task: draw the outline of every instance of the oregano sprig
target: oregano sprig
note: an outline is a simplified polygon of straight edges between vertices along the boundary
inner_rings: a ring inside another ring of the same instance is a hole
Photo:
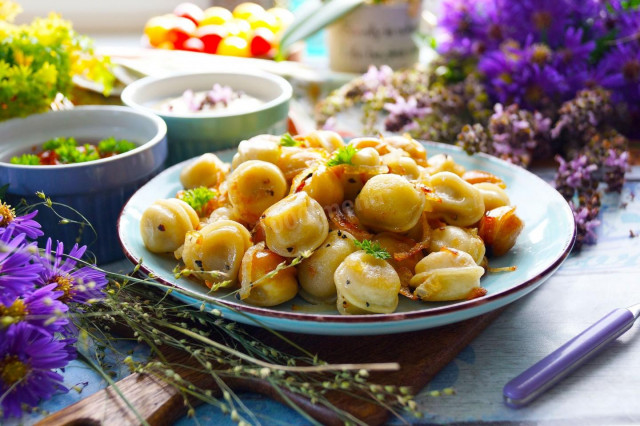
[[[384,260],[390,258],[391,256],[389,252],[381,246],[379,242],[374,242],[364,239],[366,240],[360,241],[354,240],[354,245],[358,248],[364,251],[368,254],[376,258]]]

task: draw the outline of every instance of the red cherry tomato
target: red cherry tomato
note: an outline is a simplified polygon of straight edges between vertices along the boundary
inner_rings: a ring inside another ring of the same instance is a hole
[[[166,36],[166,40],[173,43],[173,44],[176,49],[181,49],[184,42],[188,39],[194,34],[196,29],[196,25],[189,19],[180,17],[175,17],[173,23]]]
[[[191,37],[184,42],[182,46],[182,49],[188,51],[199,52],[203,52],[205,47],[204,43],[201,39],[193,37]]]
[[[204,18],[204,13],[202,9],[198,6],[192,3],[186,2],[178,5],[174,10],[174,14],[179,17],[183,17],[189,19],[197,26]]]
[[[200,27],[196,30],[196,35],[204,44],[204,52],[211,53],[216,53],[220,41],[228,35],[226,28],[220,25],[208,25]]]
[[[272,48],[275,37],[272,31],[267,28],[256,28],[254,32],[253,38],[251,39],[250,46],[251,56],[259,56],[266,55]]]

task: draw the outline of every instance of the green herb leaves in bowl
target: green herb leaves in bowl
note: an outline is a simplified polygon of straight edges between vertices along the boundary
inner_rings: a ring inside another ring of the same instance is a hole
[[[136,144],[124,139],[117,140],[113,136],[100,141],[96,144],[86,143],[80,143],[74,138],[57,137],[46,142],[42,146],[40,152],[36,153],[26,153],[19,156],[13,156],[10,160],[10,164],[43,166],[44,165],[54,165],[82,163],[112,156],[127,152],[136,148]]]

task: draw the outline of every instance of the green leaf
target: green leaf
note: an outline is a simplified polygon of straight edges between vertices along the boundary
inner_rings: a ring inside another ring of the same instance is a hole
[[[293,44],[310,36],[333,23],[350,12],[365,2],[367,0],[331,0],[325,3],[318,3],[313,7],[309,7],[302,10],[291,25],[285,30],[280,41],[279,52],[280,54]]]
[[[187,190],[182,193],[177,197],[188,204],[200,215],[205,206],[212,200],[218,196],[216,191],[203,186],[196,188]]]
[[[9,185],[8,183],[0,187],[0,200],[3,200],[5,197],[9,187]]]
[[[639,7],[640,5],[640,0],[627,0],[621,2],[621,6],[622,6],[624,10],[635,9]]]
[[[300,141],[296,141],[289,133],[286,133],[281,137],[280,142],[280,146],[293,147],[298,146],[300,145]]]
[[[365,240],[361,241],[354,240],[354,245],[358,248],[364,251],[368,254],[376,258],[384,260],[389,258],[392,256],[385,249],[381,247],[380,243],[378,242],[373,243],[373,242],[369,240]]]
[[[346,164],[351,165],[352,163],[352,158],[358,150],[352,145],[347,144],[339,149],[329,160],[326,165],[330,167],[342,164]]]

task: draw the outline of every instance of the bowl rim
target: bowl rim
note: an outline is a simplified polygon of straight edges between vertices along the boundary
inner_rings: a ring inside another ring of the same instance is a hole
[[[89,167],[93,166],[121,160],[135,155],[152,147],[160,143],[166,138],[167,132],[167,125],[161,118],[154,114],[126,106],[110,105],[87,105],[85,106],[78,106],[68,110],[50,111],[38,114],[34,114],[24,117],[17,117],[0,123],[0,129],[4,126],[10,123],[15,123],[21,120],[38,120],[49,114],[58,114],[62,115],[86,112],[91,114],[95,112],[116,112],[137,115],[149,120],[155,124],[156,128],[156,132],[153,137],[138,146],[132,150],[119,154],[105,158],[79,163],[52,165],[28,165],[14,164],[0,160],[0,167],[30,170],[54,170]]]
[[[196,72],[180,72],[168,74],[160,76],[148,76],[138,80],[126,86],[121,95],[121,99],[124,104],[130,107],[150,112],[164,118],[193,119],[218,118],[240,117],[265,111],[283,104],[291,99],[293,94],[293,89],[291,85],[287,80],[280,76],[263,71],[258,70],[233,72],[222,70],[216,71]],[[276,97],[256,107],[250,108],[246,111],[242,112],[229,112],[223,111],[199,112],[187,114],[166,112],[144,105],[133,100],[134,94],[139,91],[157,82],[168,80],[177,80],[189,77],[210,76],[216,75],[225,75],[247,77],[258,77],[273,82],[281,89],[281,93]]]

